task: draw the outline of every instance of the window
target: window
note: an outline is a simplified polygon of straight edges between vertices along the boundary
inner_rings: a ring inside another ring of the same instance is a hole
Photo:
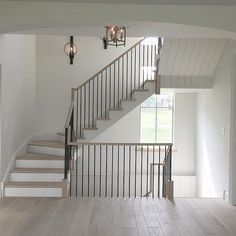
[[[173,93],[169,92],[164,92],[160,95],[154,95],[149,98],[141,104],[141,120],[140,141],[143,143],[172,143],[173,139],[173,105],[174,97]]]

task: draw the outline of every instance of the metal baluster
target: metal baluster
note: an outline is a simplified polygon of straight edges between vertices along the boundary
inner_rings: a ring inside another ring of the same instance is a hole
[[[113,197],[113,175],[114,163],[113,158],[114,160],[113,155],[114,152],[113,147],[115,146],[111,145],[111,151],[112,161],[111,166],[112,166],[111,181],[111,197]]]
[[[172,181],[172,147],[170,144],[169,149],[169,154],[170,152],[169,157],[169,180]]]
[[[145,48],[144,44],[142,48],[143,50],[142,49],[143,57],[143,77],[142,80],[143,78],[142,86],[144,90],[144,78],[145,74],[144,73],[145,59]]]
[[[83,198],[83,190],[84,182],[83,184],[84,176],[84,165],[83,167],[84,163],[84,145],[82,145],[82,164],[81,162],[82,168],[82,172],[81,170],[82,174],[81,172],[82,176],[82,179],[81,177],[82,183],[81,189],[82,195]]]
[[[88,90],[88,127],[90,127],[90,80],[88,84],[89,85]]]
[[[154,67],[156,63],[156,59],[157,47],[155,43],[154,48],[154,62],[153,60],[154,65],[153,65]],[[153,81],[155,78],[155,73],[157,72],[154,72],[153,77]],[[156,69],[157,69],[157,68],[156,67]]]
[[[125,194],[125,144],[123,147],[123,198]]]
[[[92,98],[93,96],[92,101],[93,101],[92,104],[92,120],[93,118],[92,123],[93,121],[92,125],[93,129],[95,127],[95,123],[94,108],[95,101],[94,97],[95,99],[94,92],[94,77],[92,81],[93,81],[93,89]]]
[[[131,178],[130,173],[131,175],[131,147],[129,144],[129,199],[130,197],[130,190]]]
[[[142,199],[142,179],[143,165],[143,147],[141,144],[141,196],[140,196]]]
[[[158,147],[158,158],[159,156],[158,161],[158,198],[160,198],[160,166],[161,162],[160,153],[160,144]]]
[[[109,66],[109,71],[110,71],[109,75],[110,73],[109,84],[109,109],[111,109],[111,89],[112,91],[111,84],[111,66]]]
[[[117,165],[117,197],[119,197],[119,158],[120,160],[119,155],[120,151],[120,147],[118,144],[118,150]]]
[[[120,107],[120,81],[119,83],[120,77],[119,79],[120,75],[120,60],[118,60],[118,73],[117,71],[118,82],[117,80],[118,86],[117,84],[118,89],[117,93],[118,97],[118,110]]]
[[[155,175],[154,170],[155,156],[155,145],[153,145],[153,158],[152,162],[153,160],[152,171],[152,175],[153,173],[152,179],[153,177],[152,182],[153,186],[152,187],[153,191],[152,194],[152,198],[154,198],[155,194],[155,188],[154,190],[155,186],[155,182],[154,184],[155,177],[154,179]]]
[[[105,81],[105,118],[107,118],[107,69],[106,67]]]
[[[134,62],[135,60],[134,65],[134,89],[138,88],[137,87],[136,84],[137,86],[137,77],[136,76],[137,68],[136,63],[137,65],[136,56],[136,50],[137,46],[135,46],[135,51]]]
[[[125,70],[124,65],[124,56],[122,56],[122,100],[124,97],[124,74]]]
[[[98,119],[99,107],[99,78],[97,75],[96,77],[97,85],[96,83],[97,87],[97,97],[96,95],[97,99],[97,117]]]
[[[114,62],[113,66],[114,70],[113,68],[114,78],[114,82],[113,86],[114,84],[113,89],[113,107],[115,110],[116,106],[116,100],[115,102],[116,98],[115,100],[116,95],[115,97],[116,93],[116,89],[115,91],[116,87],[116,78],[115,71],[116,73],[115,65],[116,65]]]
[[[132,99],[132,93],[133,79],[133,75],[132,77],[133,71],[133,50],[131,50],[131,60],[130,64],[131,62],[130,73],[130,99]]]
[[[128,77],[129,79],[128,72],[128,52],[126,55],[126,100],[128,97],[128,80],[129,82]]]
[[[78,110],[79,103],[79,99],[78,92],[80,91],[76,90],[76,107],[75,105],[76,109],[76,129],[75,127],[76,131],[76,139],[78,136],[78,112],[79,108]]]
[[[89,191],[90,193],[89,189],[90,181],[89,176],[90,178],[89,174],[90,176],[90,145],[88,145],[88,163],[87,161],[88,165],[88,198],[89,196]]]
[[[101,106],[100,110],[101,118],[103,117],[102,111],[103,113],[103,106],[102,108],[103,102],[103,71],[100,76],[101,82],[100,80],[101,88],[101,95],[100,93],[101,101]]]
[[[100,178],[99,185],[99,197],[101,197],[101,167],[102,161],[101,163],[102,159],[101,161],[102,150],[102,146],[100,144],[100,173],[99,180]]]
[[[82,89],[78,90],[80,91],[80,137],[82,137]]]
[[[84,87],[84,127],[86,127],[86,84]]]
[[[140,86],[141,74],[141,44],[137,45],[139,46],[139,55],[138,62],[139,60],[138,73],[138,87],[137,88],[141,87]]]
[[[163,181],[162,186],[162,197],[165,197],[165,165],[163,165],[163,178],[162,183]]]
[[[93,194],[95,198],[96,186],[96,145],[94,145],[94,185]]]
[[[147,46],[147,81],[149,78],[149,50],[150,46],[148,44]]]
[[[135,187],[134,185],[135,189],[135,199],[136,197],[136,193],[137,187],[136,189],[137,180],[136,182],[137,168],[137,150],[138,146],[135,146]]]
[[[148,180],[149,170],[148,172],[149,166],[148,167],[149,163],[149,145],[147,145],[147,164],[146,162],[147,166],[147,173],[146,186],[147,198],[149,194],[147,193],[149,192],[148,189]]]
[[[76,184],[76,198],[78,195],[78,145],[76,148],[76,182],[75,180]]]
[[[107,197],[107,144],[105,147],[105,155],[106,159],[105,170],[105,197]]]

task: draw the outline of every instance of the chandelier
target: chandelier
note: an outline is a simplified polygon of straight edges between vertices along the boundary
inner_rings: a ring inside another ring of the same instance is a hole
[[[104,49],[107,49],[108,44],[109,45],[118,47],[119,46],[125,46],[126,42],[126,27],[124,26],[105,26],[106,30],[106,36],[103,37]]]

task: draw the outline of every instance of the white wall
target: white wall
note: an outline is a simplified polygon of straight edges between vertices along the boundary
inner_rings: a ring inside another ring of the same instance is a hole
[[[232,49],[232,42],[228,41],[220,60],[214,76],[214,85],[212,91],[199,93],[197,100],[197,167],[198,189],[198,193],[199,197],[220,197],[222,198],[224,190],[229,191],[229,152],[230,130],[230,121],[231,77]],[[222,133],[222,129],[225,129],[225,134]]]
[[[35,50],[35,36],[15,35],[2,35],[0,38],[0,63],[2,66],[1,89],[1,164],[1,180],[4,175],[9,164],[15,153],[33,133],[33,126],[35,111],[35,83],[36,79],[35,68],[36,59]]]
[[[176,149],[173,154],[173,166],[174,174],[179,175],[195,175],[195,147],[196,129],[195,125],[196,121],[196,93],[176,93],[175,98],[174,133],[174,149]]]
[[[70,102],[70,93],[72,87],[78,87],[83,82],[87,80],[133,45],[140,39],[136,38],[128,38],[126,47],[114,48],[116,47],[110,47],[106,50],[103,49],[102,41],[97,37],[75,37],[74,40],[79,47],[79,51],[75,56],[74,65],[69,65],[68,56],[65,55],[63,50],[64,44],[68,42],[69,38],[62,36],[37,36],[37,92],[37,113],[36,118],[37,125],[36,132],[42,132],[57,129],[63,129]]]

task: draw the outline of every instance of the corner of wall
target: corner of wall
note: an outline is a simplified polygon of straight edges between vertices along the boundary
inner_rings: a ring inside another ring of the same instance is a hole
[[[24,141],[16,150],[12,156],[11,155],[10,161],[7,168],[6,168],[5,172],[1,181],[1,191],[0,198],[4,196],[4,192],[3,191],[5,183],[10,179],[10,172],[15,166],[15,160],[16,156],[18,156],[26,152],[27,150],[28,144],[31,140],[32,142],[32,136],[28,136],[28,138],[24,140]]]

